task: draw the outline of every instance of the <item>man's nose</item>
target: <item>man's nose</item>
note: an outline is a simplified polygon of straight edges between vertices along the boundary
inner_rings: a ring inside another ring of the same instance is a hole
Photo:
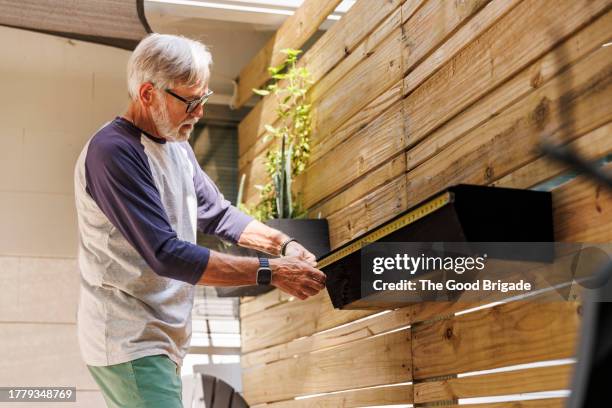
[[[191,112],[191,116],[198,119],[198,120],[203,116],[204,112],[204,105],[200,104],[198,104],[196,108]]]

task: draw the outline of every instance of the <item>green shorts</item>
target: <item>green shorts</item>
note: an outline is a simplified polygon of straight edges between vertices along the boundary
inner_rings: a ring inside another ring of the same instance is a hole
[[[102,391],[108,407],[115,408],[182,408],[182,384],[178,367],[167,355],[155,355],[137,359],[124,363],[108,366],[87,366],[90,372]]]

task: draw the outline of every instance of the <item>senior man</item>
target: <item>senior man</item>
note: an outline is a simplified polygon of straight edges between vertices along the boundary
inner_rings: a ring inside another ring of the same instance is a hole
[[[130,101],[127,111],[102,127],[86,144],[77,162],[75,170],[75,192],[79,232],[79,263],[81,286],[78,314],[78,335],[81,353],[92,375],[100,387],[108,405],[112,407],[182,407],[180,368],[191,338],[191,316],[195,285],[231,286],[269,283],[301,299],[314,295],[324,288],[325,275],[317,269],[314,255],[290,237],[255,220],[238,210],[225,199],[213,182],[200,168],[187,141],[194,126],[203,114],[203,106],[212,92],[208,89],[211,56],[204,44],[179,36],[151,34],[137,46],[128,62],[128,90]],[[220,253],[196,245],[196,229],[244,246],[282,257],[273,259],[238,257]]]

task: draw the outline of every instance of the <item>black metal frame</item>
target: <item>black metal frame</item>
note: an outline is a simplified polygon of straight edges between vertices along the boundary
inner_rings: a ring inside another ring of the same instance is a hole
[[[583,303],[583,314],[577,353],[577,361],[572,381],[571,393],[567,407],[574,408],[608,406],[609,402],[609,379],[612,372],[612,303],[607,301],[612,295],[612,285],[609,278],[612,274],[612,262],[606,265],[597,274],[596,279],[603,279],[608,283],[591,292],[591,296],[585,299]],[[612,174],[605,172],[593,162],[586,160],[568,146],[542,143],[540,149],[544,154],[557,161],[568,165],[571,169],[592,179],[612,190]]]
[[[209,98],[214,92],[210,90],[200,97],[192,100],[189,100],[180,96],[169,89],[166,88],[164,91],[187,105],[186,113],[192,113],[196,109],[198,105],[203,105],[207,102]]]

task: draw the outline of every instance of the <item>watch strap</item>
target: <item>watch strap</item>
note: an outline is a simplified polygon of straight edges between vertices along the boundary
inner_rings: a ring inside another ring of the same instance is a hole
[[[270,267],[269,258],[258,258],[260,267],[257,269],[256,280],[257,285],[270,285],[272,276],[272,271]]]
[[[259,259],[259,262],[260,268],[268,268],[270,267],[269,260],[270,259],[263,257],[261,257],[257,259]]]

